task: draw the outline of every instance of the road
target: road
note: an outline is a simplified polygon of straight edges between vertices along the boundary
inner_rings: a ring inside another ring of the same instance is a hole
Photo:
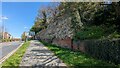
[[[4,43],[0,43],[0,60],[2,58],[11,52],[19,46],[22,42],[18,41],[14,42],[10,42]]]

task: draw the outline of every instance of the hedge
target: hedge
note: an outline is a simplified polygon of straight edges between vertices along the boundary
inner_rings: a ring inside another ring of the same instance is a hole
[[[116,40],[93,40],[85,41],[85,52],[90,55],[96,58],[104,60],[110,62],[114,62],[116,64],[120,64],[120,39]]]

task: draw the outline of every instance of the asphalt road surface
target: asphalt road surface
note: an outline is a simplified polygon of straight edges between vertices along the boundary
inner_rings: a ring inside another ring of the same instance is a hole
[[[4,43],[0,43],[0,60],[2,58],[11,52],[19,46],[22,42],[20,41],[16,41],[14,42],[10,42]]]

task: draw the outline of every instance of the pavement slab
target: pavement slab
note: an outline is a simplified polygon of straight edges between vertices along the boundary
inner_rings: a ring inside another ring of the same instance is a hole
[[[57,56],[56,57],[52,51],[51,51],[41,43],[39,41],[33,40],[35,41],[31,41],[30,45],[26,51],[25,55],[24,55],[20,64],[20,67],[25,66],[30,66],[38,68],[41,67],[48,67],[46,66],[53,67],[65,67],[65,68],[68,66],[66,64],[61,61],[63,60],[60,60]]]

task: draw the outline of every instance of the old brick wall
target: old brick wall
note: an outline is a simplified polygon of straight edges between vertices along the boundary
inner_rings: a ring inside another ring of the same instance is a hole
[[[85,43],[84,45],[85,42],[76,41],[72,41],[72,39],[68,37],[64,39],[54,39],[52,43],[57,45],[58,46],[66,48],[72,49],[76,51],[77,50],[78,51],[85,52]]]
[[[85,42],[81,41],[72,41],[73,43],[73,50],[82,51],[80,52],[85,52]]]
[[[71,38],[68,37],[64,39],[55,39],[53,40],[53,44],[56,44],[62,47],[67,48],[71,48],[72,43],[71,45],[72,41]]]
[[[114,62],[115,64],[119,64],[120,62],[120,45],[119,47],[120,43],[120,39],[114,40],[91,40],[77,41],[72,41],[71,38],[67,37],[69,38],[61,39],[55,39],[54,38],[53,43],[57,44],[57,45],[62,47],[71,49],[75,51],[80,51],[87,54],[92,55],[90,56],[95,57],[102,60]],[[106,58],[109,57],[111,58]],[[73,45],[73,49],[72,47]]]

